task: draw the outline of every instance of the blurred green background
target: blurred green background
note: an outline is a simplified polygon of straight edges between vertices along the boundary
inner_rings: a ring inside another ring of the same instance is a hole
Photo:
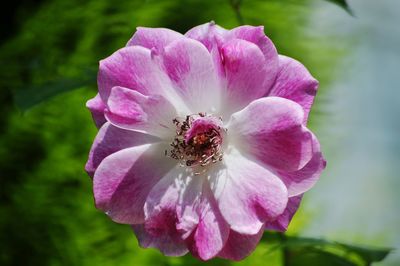
[[[282,254],[271,249],[267,236],[251,256],[239,263],[219,260],[204,263],[187,256],[180,258],[167,258],[155,250],[140,249],[129,226],[116,224],[94,208],[90,179],[83,170],[91,143],[97,131],[85,106],[85,102],[96,94],[95,74],[98,61],[124,45],[138,26],[167,27],[183,33],[192,27],[212,20],[226,28],[236,27],[242,18],[245,24],[264,25],[266,34],[273,40],[279,52],[300,60],[320,82],[320,88],[310,120],[310,127],[317,133],[328,161],[328,166],[319,183],[306,196],[301,208],[290,226],[288,234],[317,237],[349,243],[380,247],[400,247],[399,169],[400,147],[400,88],[399,84],[400,56],[400,43],[399,18],[400,2],[396,0],[358,0],[348,1],[356,17],[351,16],[338,6],[323,0],[243,0],[238,10],[234,4],[239,1],[217,0],[138,0],[122,1],[92,0],[23,0],[10,3],[1,9],[0,99],[0,265],[264,265],[281,265]],[[400,255],[395,249],[386,260],[375,265],[400,265]],[[318,265],[355,265],[338,262],[334,264],[323,263]]]

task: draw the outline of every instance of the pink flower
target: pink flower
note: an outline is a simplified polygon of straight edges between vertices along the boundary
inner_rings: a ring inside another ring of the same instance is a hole
[[[318,141],[312,132],[305,127],[318,84],[302,64],[289,57],[278,55],[273,43],[264,34],[263,27],[242,26],[228,31],[211,22],[194,28],[184,35],[167,29],[139,28],[126,46],[100,62],[98,77],[99,94],[87,103],[100,130],[91,149],[86,169],[93,178],[93,187],[96,207],[106,213],[113,221],[131,225],[142,247],[153,247],[170,256],[179,256],[189,252],[203,260],[219,257],[240,261],[254,250],[265,229],[285,231],[300,202],[302,194],[314,185],[325,166]]]

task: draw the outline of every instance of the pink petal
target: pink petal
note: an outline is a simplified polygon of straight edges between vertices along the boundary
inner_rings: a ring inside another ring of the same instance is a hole
[[[192,254],[202,260],[208,260],[216,256],[223,247],[228,237],[229,231],[229,227],[223,218],[220,212],[216,201],[207,180],[203,180],[203,176],[194,177],[190,182],[182,197],[182,203],[180,204],[179,221],[178,227],[183,234],[184,237]]]
[[[106,112],[105,114],[107,119],[113,124],[122,128],[141,131],[161,137],[169,136],[174,133],[175,127],[172,121],[177,115],[174,106],[167,100],[163,96],[157,95],[146,96],[136,91],[117,86],[112,88],[111,93],[108,99]]]
[[[107,122],[100,129],[94,141],[90,151],[88,160],[86,164],[85,169],[90,176],[93,177],[95,171],[104,158],[120,150],[131,147],[161,141],[157,138],[146,134],[122,129],[114,126]]]
[[[302,198],[302,195],[290,197],[287,206],[285,210],[276,220],[272,222],[266,223],[265,228],[267,230],[271,230],[285,232],[288,228],[288,226],[294,215],[299,207]]]
[[[187,252],[185,241],[182,239],[181,234],[177,229],[176,224],[178,223],[177,206],[180,195],[185,188],[184,179],[182,176],[182,167],[176,166],[157,183],[153,187],[148,195],[144,208],[145,214],[145,221],[144,228],[149,236],[151,236],[155,239],[157,238],[160,240],[152,240],[153,244],[148,246],[158,248],[165,254],[170,253],[169,251],[175,245],[178,250],[183,253]]]
[[[326,166],[326,162],[322,154],[320,149],[320,145],[315,135],[312,135],[313,141],[313,155],[310,161],[301,169],[297,171],[292,172],[278,171],[278,174],[288,189],[289,196],[294,196],[299,195],[305,192],[311,188],[318,181],[320,176],[322,172]]]
[[[101,99],[99,94],[98,93],[95,97],[87,101],[86,106],[90,111],[92,115],[92,117],[97,127],[98,128],[99,128],[107,121],[104,116],[104,113],[105,105]]]
[[[229,31],[228,38],[236,38],[248,41],[257,45],[264,55],[266,62],[265,68],[268,74],[264,83],[265,89],[269,90],[275,80],[278,70],[278,54],[276,49],[272,41],[265,35],[263,26],[258,26],[258,27],[246,25],[232,29],[233,30]]]
[[[224,161],[226,165],[226,169],[221,169],[212,187],[220,209],[223,216],[233,230],[243,234],[257,234],[267,220],[273,220],[281,214],[282,214],[286,206],[288,197],[286,188],[283,182],[276,176],[265,168],[241,155],[240,152],[231,148],[224,156]]]
[[[222,40],[228,32],[227,30],[217,25],[213,22],[209,22],[211,23],[206,23],[195,27],[191,29],[186,33],[185,32],[185,36],[189,38],[194,39],[200,42],[210,51],[212,50],[212,49],[215,45],[217,40]]]
[[[285,171],[295,171],[301,169],[309,162],[313,155],[313,148],[312,133],[302,125],[303,117],[303,111],[300,105],[292,101],[283,98],[275,97],[267,97],[254,101],[242,110],[232,115],[228,131],[236,144],[240,147],[241,151],[267,166],[275,169]]]
[[[164,67],[166,72],[172,81],[179,94],[188,106],[192,113],[205,112],[212,112],[219,109],[220,99],[220,92],[212,59],[210,54],[204,46],[200,42],[186,38],[172,43],[166,47],[163,56]]]
[[[263,27],[244,26],[238,27],[228,31],[216,25],[212,22],[201,25],[194,28],[187,32],[185,36],[199,41],[205,45],[212,55],[214,64],[221,81],[221,86],[224,87],[228,86],[228,95],[233,93],[227,107],[236,111],[242,108],[253,100],[262,96],[270,90],[275,80],[278,69],[278,55],[275,47],[271,40],[265,36]],[[230,114],[233,110],[228,110],[224,115]]]
[[[149,49],[155,48],[158,51],[162,51],[165,46],[174,41],[180,39],[184,37],[183,35],[175,31],[169,29],[163,28],[156,28],[138,27],[135,33],[132,38],[128,41],[127,46],[139,45]]]
[[[224,247],[218,255],[218,257],[231,260],[238,261],[242,260],[249,255],[254,251],[262,236],[264,231],[262,228],[256,235],[252,235],[241,234],[230,229],[229,237]]]
[[[209,51],[213,60],[214,65],[217,73],[217,75],[220,79],[220,87],[226,86],[225,76],[225,72],[223,68],[221,55],[220,54],[220,48],[224,42],[227,34],[229,31],[217,25],[213,22],[209,22],[195,27],[188,31],[185,35],[187,37],[198,41],[202,43]]]
[[[145,144],[147,145],[137,146],[119,151],[105,158],[100,164],[95,173],[93,180],[93,187],[96,207],[105,212],[115,221],[120,223],[135,224],[144,223],[144,203],[150,191],[153,187],[175,164],[174,160],[169,160],[164,156],[164,152],[167,147],[163,144]]]
[[[270,81],[272,73],[270,73],[270,69],[267,68],[268,64],[262,52],[256,44],[243,40],[235,39],[224,44],[221,48],[222,63],[225,73],[227,91],[226,92],[226,107],[228,114],[241,109],[252,101],[261,97],[268,91],[271,81]]]
[[[106,103],[113,87],[119,86],[134,90],[144,95],[160,94],[164,96],[169,90],[171,86],[170,82],[167,76],[160,68],[156,57],[152,56],[152,52],[148,49],[140,46],[128,46],[117,51],[105,59],[100,61],[98,80],[99,93],[104,103]]]
[[[269,94],[271,96],[277,96],[289,99],[296,102],[302,106],[304,110],[304,122],[306,123],[314,98],[317,92],[318,86],[318,81],[312,77],[308,70],[299,62],[291,58],[285,56],[279,55],[279,70],[276,81],[272,89]]]
[[[141,247],[144,248],[156,248],[160,250],[164,255],[169,256],[181,256],[185,255],[188,251],[187,247],[183,241],[175,238],[169,234],[161,234],[163,235],[158,234],[154,235],[148,232],[143,224],[136,225],[132,225],[132,227]]]

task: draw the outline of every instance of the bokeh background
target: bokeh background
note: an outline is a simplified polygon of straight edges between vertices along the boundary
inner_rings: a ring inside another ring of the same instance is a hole
[[[306,196],[288,231],[288,235],[319,237],[334,241],[378,247],[395,247],[394,251],[383,261],[375,265],[400,265],[400,220],[400,0],[349,0],[354,16],[334,4],[321,0],[242,0],[238,13],[228,0],[132,0],[128,1],[86,0],[21,0],[2,5],[0,31],[0,242],[0,265],[239,265],[281,265],[281,256],[270,250],[268,239],[263,240],[254,253],[242,262],[236,263],[220,260],[204,263],[187,256],[180,258],[167,258],[155,250],[140,249],[129,226],[116,224],[94,208],[90,179],[83,170],[91,143],[97,131],[85,106],[85,101],[96,94],[95,75],[98,61],[124,45],[138,26],[167,27],[183,33],[192,27],[212,20],[228,29],[239,25],[241,19],[247,24],[265,26],[265,32],[275,43],[279,52],[300,60],[320,82],[320,87],[310,119],[310,126],[320,139],[328,165],[320,181]]]

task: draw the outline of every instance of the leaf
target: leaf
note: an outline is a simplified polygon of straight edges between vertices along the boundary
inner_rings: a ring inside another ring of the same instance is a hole
[[[317,247],[325,249],[336,249],[344,251],[346,253],[351,253],[355,254],[361,258],[365,263],[369,263],[381,261],[389,254],[392,249],[388,248],[377,248],[363,247],[341,243],[339,242],[333,242],[321,239],[308,238],[296,237],[288,237],[286,241],[286,245],[290,247]]]
[[[362,258],[365,262],[369,263],[381,261],[394,249],[388,248],[369,248],[351,245],[340,243],[335,243],[340,246],[341,246],[349,251],[350,251],[356,254]]]
[[[339,263],[334,265],[354,265],[354,256],[356,256],[359,262],[361,260],[364,264],[368,265],[374,262],[382,261],[392,250],[391,248],[375,248],[351,245],[322,239],[291,236],[286,236],[286,235],[267,232],[263,237],[263,241],[267,241],[271,243],[276,243],[271,248],[269,252],[272,252],[279,248],[284,250],[291,256],[302,256],[312,252],[304,259],[312,259],[315,257],[323,257],[327,258],[327,253],[337,260]],[[331,265],[329,264],[325,264],[305,263],[301,265]],[[352,264],[344,264],[344,261]],[[292,264],[296,266],[301,264]]]
[[[87,71],[87,73],[78,78],[71,78],[65,77],[58,79],[49,81],[42,84],[38,84],[32,85],[28,87],[19,89],[14,91],[14,101],[18,107],[23,111],[26,111],[34,106],[55,96],[61,93],[69,91],[83,87],[91,84],[95,84],[96,80],[96,74],[92,71]]]
[[[325,0],[331,2],[341,7],[347,11],[351,16],[354,16],[354,14],[347,2],[346,0]]]
[[[296,252],[290,251],[289,256],[290,256],[287,265],[294,266],[312,265],[315,266],[358,266],[355,263],[337,255],[322,250],[316,249],[312,249],[308,251],[301,250]]]

